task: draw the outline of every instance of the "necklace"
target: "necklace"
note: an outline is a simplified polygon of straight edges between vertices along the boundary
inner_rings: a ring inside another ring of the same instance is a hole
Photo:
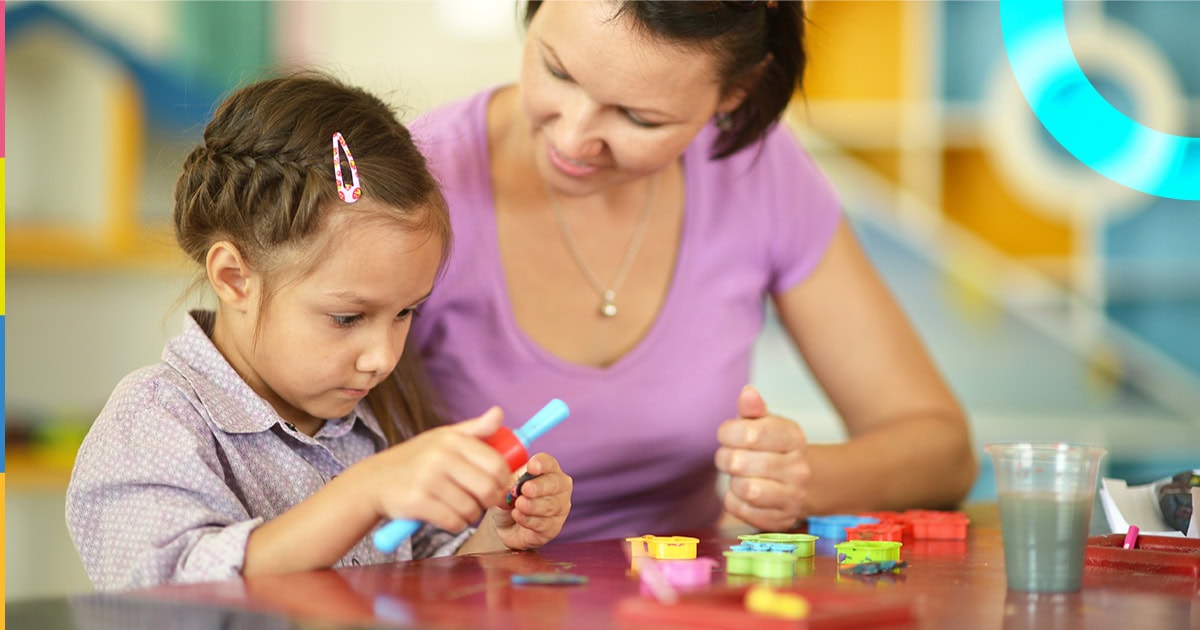
[[[618,311],[615,302],[617,293],[629,270],[647,230],[658,181],[657,174],[651,181],[645,205],[613,280],[608,286],[604,285],[588,266],[577,246],[565,221],[564,214],[555,192],[547,187],[547,195],[566,244],[578,267],[601,296],[602,301],[599,311],[604,317],[611,318],[616,316]]]

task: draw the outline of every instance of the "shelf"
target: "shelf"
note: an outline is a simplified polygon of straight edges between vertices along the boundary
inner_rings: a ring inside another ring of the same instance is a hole
[[[26,446],[14,446],[7,449],[5,455],[5,486],[8,491],[29,491],[33,492],[52,491],[60,492],[65,490],[70,479],[74,457],[74,452],[52,455],[46,454]]]
[[[101,271],[175,268],[183,266],[187,261],[179,249],[169,228],[146,229],[142,234],[129,238],[123,243],[111,238],[105,239],[94,233],[58,228],[17,227],[9,225],[6,244],[6,263],[9,270],[62,271]]]

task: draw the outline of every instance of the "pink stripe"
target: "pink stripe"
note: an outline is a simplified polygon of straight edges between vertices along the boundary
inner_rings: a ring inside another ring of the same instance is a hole
[[[4,85],[4,69],[5,67],[4,52],[5,33],[3,12],[4,6],[3,0],[0,0],[0,111],[4,111],[5,100]],[[5,135],[5,124],[1,115],[0,117],[0,158],[4,157]]]

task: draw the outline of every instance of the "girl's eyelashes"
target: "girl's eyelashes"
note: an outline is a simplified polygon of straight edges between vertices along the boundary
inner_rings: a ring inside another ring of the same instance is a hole
[[[360,313],[356,314],[330,314],[329,317],[333,321],[334,325],[340,328],[348,328],[358,323],[364,319],[364,315]],[[410,307],[399,312],[395,317],[395,321],[404,321],[411,317],[419,316],[420,312],[417,307]]]
[[[362,320],[363,316],[362,314],[343,315],[335,315],[331,314],[330,317],[336,326],[342,328],[347,328]]]

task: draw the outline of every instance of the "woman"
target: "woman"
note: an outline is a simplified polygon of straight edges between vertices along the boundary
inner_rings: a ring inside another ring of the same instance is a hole
[[[763,530],[787,530],[808,514],[953,505],[967,493],[977,471],[965,416],[857,242],[826,179],[776,120],[804,76],[802,3],[748,2],[530,2],[519,84],[489,90],[415,121],[412,129],[447,195],[457,241],[443,280],[413,327],[414,340],[452,417],[475,416],[495,400],[518,422],[556,395],[571,404],[572,417],[538,441],[576,480],[572,511],[559,540],[596,539],[713,526],[724,511]],[[762,325],[768,295],[809,368],[846,424],[850,439],[842,444],[808,445],[801,423],[774,415],[748,381],[751,349]],[[714,484],[718,470],[730,473],[729,492],[718,498]]]

